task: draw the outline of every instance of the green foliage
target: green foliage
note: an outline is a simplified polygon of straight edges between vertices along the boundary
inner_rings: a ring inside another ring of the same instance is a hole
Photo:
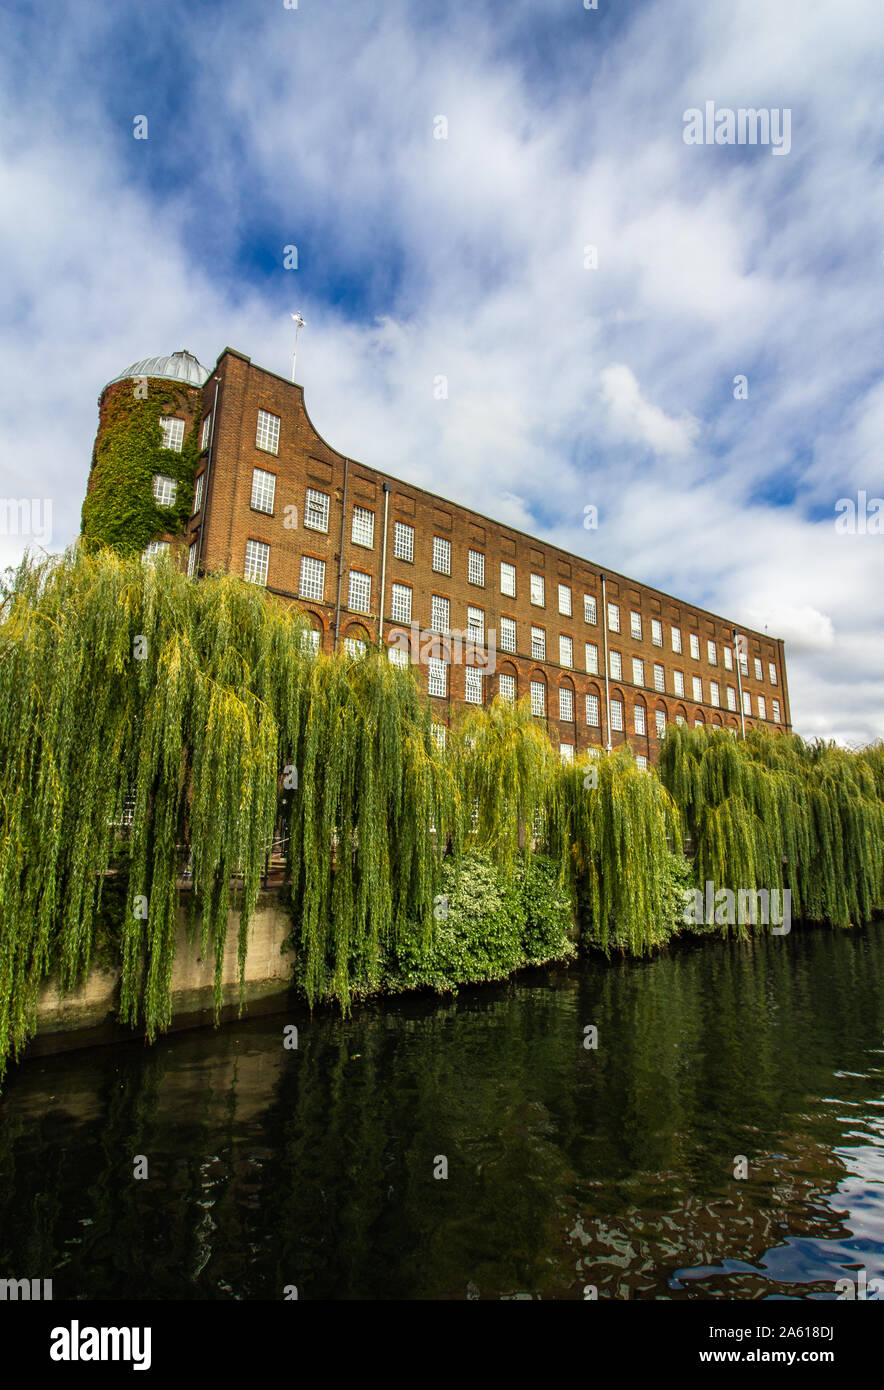
[[[82,508],[82,534],[88,544],[109,546],[125,555],[141,554],[149,541],[163,534],[183,535],[190,512],[199,451],[200,405],[201,393],[170,380],[149,378],[147,385],[148,396],[140,400],[128,389],[113,391],[105,405],[105,417],[96,449],[90,486]],[[195,419],[180,451],[162,448],[161,416],[177,414],[196,409]],[[159,507],[153,495],[153,477],[156,473],[173,477],[178,485],[174,507]]]
[[[753,727],[742,740],[722,730],[676,726],[667,730],[658,765],[659,776],[678,804],[696,848],[696,874],[700,885],[709,880],[717,887],[791,889],[793,918],[844,927],[867,920],[884,905],[884,760],[880,743],[857,753],[822,743],[807,744],[797,736],[781,737]]]
[[[680,849],[679,815],[672,799],[654,774],[639,769],[627,745],[609,754],[561,766],[551,797],[548,851],[570,870],[574,890],[581,907],[581,928],[587,940],[606,952],[616,948],[640,955],[668,940],[672,919],[669,875],[670,845]]]
[[[450,859],[443,864],[434,933],[429,943],[422,941],[416,931],[402,940],[388,964],[386,986],[392,990],[427,986],[441,992],[455,990],[458,984],[501,979],[523,966],[570,958],[575,952],[569,937],[574,925],[569,899],[561,891],[555,865],[540,859],[519,864],[511,874],[495,864],[488,855],[471,849],[458,861]]]
[[[413,677],[378,652],[357,660],[314,653],[304,641],[304,620],[259,587],[225,574],[192,582],[166,561],[149,565],[109,548],[82,547],[62,557],[23,564],[0,591],[0,1065],[34,1032],[38,986],[52,970],[63,992],[77,985],[93,961],[121,964],[121,1018],[153,1037],[171,1022],[170,985],[179,931],[181,868],[190,855],[189,929],[214,956],[218,1005],[229,908],[237,909],[241,976],[267,851],[278,829],[286,837],[297,979],[310,1002],[331,997],[347,1009],[354,994],[421,984],[448,990],[463,982],[504,977],[522,965],[569,956],[575,904],[585,942],[606,952],[645,953],[683,930],[684,890],[691,878],[681,858],[682,823],[696,844],[695,880],[737,889],[778,888],[787,876],[795,917],[846,925],[866,919],[884,903],[884,758],[880,744],[861,753],[753,732],[743,743],[723,732],[671,728],[664,741],[659,773],[640,770],[628,749],[564,765],[526,705],[493,704],[465,716],[442,751],[432,739],[430,710]],[[131,836],[123,848],[118,827],[126,794],[135,796]]]

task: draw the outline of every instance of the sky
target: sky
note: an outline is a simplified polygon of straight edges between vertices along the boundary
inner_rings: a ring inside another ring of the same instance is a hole
[[[2,501],[31,499],[30,508],[0,506],[0,566],[15,563],[27,546],[61,550],[77,536],[103,385],[138,359],[187,347],[209,368],[227,344],[287,377],[292,353],[291,311],[303,313],[296,374],[315,428],[339,451],[752,628],[784,638],[794,726],[799,733],[858,746],[884,735],[884,540],[874,499],[884,497],[884,127],[880,113],[884,26],[879,0],[733,0],[506,1],[318,0],[191,3],[73,0],[61,8],[6,5],[0,57],[0,342]],[[728,111],[772,111],[780,143],[725,143]],[[710,103],[722,143],[688,143],[689,112]]]

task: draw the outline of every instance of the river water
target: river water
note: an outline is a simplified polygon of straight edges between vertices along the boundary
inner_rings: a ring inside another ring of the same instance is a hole
[[[698,942],[642,962],[587,961],[460,993],[454,1001],[423,996],[358,1006],[346,1021],[330,1011],[299,1012],[165,1037],[151,1049],[137,1042],[27,1061],[10,1071],[0,1105],[0,1276],[53,1278],[53,1298],[272,1299],[364,1299],[576,1298],[661,1299],[835,1298],[835,1280],[884,1278],[884,922],[848,934],[812,929],[750,943]],[[298,1049],[284,1047],[284,1026],[298,1026]],[[147,1159],[147,1178],[133,1178],[137,1155]]]

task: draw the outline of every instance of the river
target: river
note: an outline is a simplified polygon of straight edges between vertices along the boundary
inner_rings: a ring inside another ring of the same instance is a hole
[[[584,960],[570,967],[533,971],[505,984],[463,990],[455,1000],[413,996],[356,1006],[351,1017],[303,1010],[210,1029],[30,1060],[10,1069],[0,1107],[0,1274],[53,1279],[54,1299],[281,1299],[423,1299],[603,1299],[832,1299],[839,1278],[884,1278],[884,922],[854,932],[803,930],[750,942],[696,942],[639,963]],[[297,1049],[284,1046],[286,1024],[298,1026]],[[148,1161],[146,1178],[133,1177],[139,1154]]]

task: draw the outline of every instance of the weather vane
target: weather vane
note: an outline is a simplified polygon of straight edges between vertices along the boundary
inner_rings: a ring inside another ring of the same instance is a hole
[[[298,337],[301,328],[307,325],[302,317],[300,311],[296,311],[290,315],[296,326],[295,331],[295,337],[292,360],[292,366],[291,379],[294,384],[295,381],[295,368]]]

